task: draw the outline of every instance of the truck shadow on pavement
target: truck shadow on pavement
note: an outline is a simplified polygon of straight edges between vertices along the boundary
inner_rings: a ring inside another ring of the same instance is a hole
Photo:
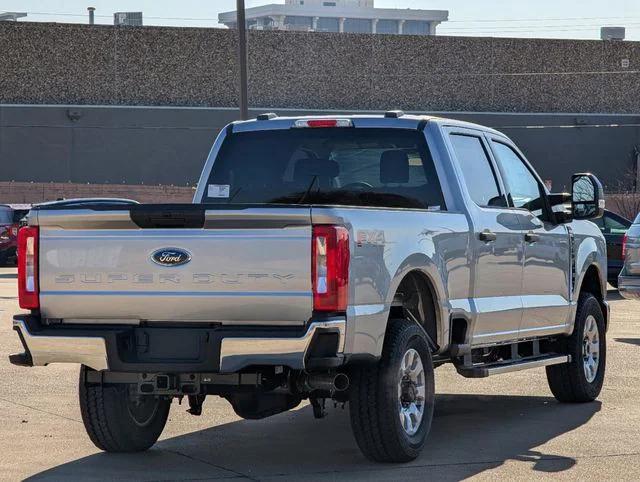
[[[609,289],[607,292],[607,301],[616,301],[625,300],[625,298],[621,295],[617,289]]]
[[[615,341],[618,342],[629,344],[636,345],[640,346],[640,338],[615,338]]]
[[[383,465],[371,463],[360,454],[350,430],[348,409],[331,409],[326,420],[314,420],[309,407],[259,421],[238,421],[160,441],[151,451],[139,454],[96,454],[41,472],[30,479],[101,479],[122,478],[156,480],[167,480],[197,478],[279,478],[332,479],[409,478],[429,476],[450,480],[457,480],[479,474],[511,460],[533,463],[532,470],[544,472],[561,472],[574,466],[576,461],[572,458],[541,452],[537,447],[588,422],[600,409],[600,402],[563,406],[550,397],[442,394],[437,397],[436,412],[429,440],[421,456],[414,462],[404,465]]]

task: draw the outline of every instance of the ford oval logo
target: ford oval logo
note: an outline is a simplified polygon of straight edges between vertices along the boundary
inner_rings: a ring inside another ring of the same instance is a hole
[[[183,265],[191,261],[191,254],[183,249],[175,248],[163,248],[153,252],[151,256],[151,260],[158,265],[171,267]]]

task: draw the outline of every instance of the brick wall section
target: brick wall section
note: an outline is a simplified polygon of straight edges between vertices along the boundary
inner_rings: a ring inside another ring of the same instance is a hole
[[[354,109],[382,110],[392,108],[423,111],[584,112],[634,113],[640,111],[640,43],[567,40],[445,37],[252,31],[249,37],[250,105],[261,108]],[[47,104],[157,105],[231,107],[237,104],[236,31],[221,29],[154,27],[120,27],[95,25],[0,22],[0,51],[2,55],[2,74],[0,78],[0,103]],[[629,68],[622,68],[622,59],[629,60]]]
[[[191,203],[194,193],[194,189],[190,187],[162,186],[127,185],[91,184],[57,183],[0,182],[0,204],[15,203],[37,203],[55,200],[60,198],[111,197],[133,199],[143,203]]]

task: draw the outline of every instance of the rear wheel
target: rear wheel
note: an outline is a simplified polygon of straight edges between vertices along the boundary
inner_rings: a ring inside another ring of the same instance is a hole
[[[604,318],[598,300],[592,295],[588,293],[580,295],[573,334],[563,341],[564,353],[571,355],[571,363],[549,366],[546,369],[549,386],[556,399],[561,402],[587,402],[595,400],[599,395],[603,385],[606,363],[606,338]]]
[[[352,372],[353,379],[349,398],[351,423],[356,442],[365,456],[371,460],[379,462],[405,462],[415,459],[419,454],[430,430],[434,406],[434,375],[431,353],[424,332],[417,324],[404,320],[391,321],[385,341],[382,358],[377,365],[357,367]]]
[[[79,394],[81,413],[85,428],[91,440],[99,449],[109,452],[137,452],[146,450],[155,444],[162,432],[167,420],[171,401],[149,395],[145,396],[137,396],[135,385],[121,384],[87,384],[85,374],[89,369],[83,365],[80,372]]]

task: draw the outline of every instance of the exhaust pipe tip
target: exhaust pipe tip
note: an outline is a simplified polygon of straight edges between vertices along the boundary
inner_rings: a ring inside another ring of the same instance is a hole
[[[303,391],[308,391],[319,390],[331,392],[341,392],[347,390],[350,384],[350,379],[345,373],[326,373],[324,374],[309,374],[301,379],[301,386]]]
[[[342,373],[338,373],[335,377],[333,382],[335,390],[338,391],[343,391],[347,390],[350,384],[350,380],[348,376],[346,374]]]

